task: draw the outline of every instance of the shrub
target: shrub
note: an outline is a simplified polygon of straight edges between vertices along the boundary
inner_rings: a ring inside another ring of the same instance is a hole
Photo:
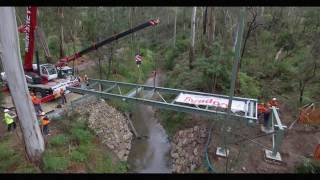
[[[15,154],[13,150],[9,147],[8,148],[8,143],[2,143],[4,144],[0,144],[0,158],[1,162],[3,160],[5,160],[9,157],[13,156]]]
[[[304,163],[299,164],[296,168],[296,172],[299,173],[312,173],[312,174],[314,173],[319,174],[320,172],[320,161],[318,160],[313,160],[307,159],[302,162]]]
[[[87,160],[87,158],[86,154],[83,153],[76,150],[74,150],[71,154],[71,160],[73,160],[77,162],[83,162]]]
[[[62,172],[68,168],[70,162],[69,159],[66,158],[61,156],[54,156],[54,155],[50,153],[51,154],[46,153],[43,158],[44,170],[50,172]]]
[[[96,148],[95,147],[93,144],[89,143],[85,144],[80,144],[77,149],[77,151],[79,151],[81,153],[87,155],[85,156],[89,156],[92,150]]]
[[[49,140],[49,144],[53,146],[60,147],[58,146],[62,146],[66,144],[67,144],[68,140],[68,139],[65,134],[61,134],[57,135],[53,137]]]
[[[88,143],[92,141],[93,137],[93,135],[87,130],[81,129],[78,127],[73,127],[71,130],[71,138],[79,143]]]
[[[257,98],[261,93],[261,89],[258,81],[254,79],[255,78],[249,76],[245,73],[240,72],[240,86],[242,95],[246,97]]]
[[[185,122],[185,113],[177,113],[170,111],[162,111],[160,115],[161,115],[161,119],[162,119],[164,123],[164,127],[169,136],[172,137],[177,131]]]
[[[123,173],[127,172],[128,166],[127,162],[121,161],[119,162],[118,163],[116,167],[116,172],[119,173]]]
[[[103,157],[98,159],[97,158],[96,166],[94,172],[100,173],[113,172],[114,172],[114,168],[115,168],[113,165],[111,157],[108,155],[103,155]]]

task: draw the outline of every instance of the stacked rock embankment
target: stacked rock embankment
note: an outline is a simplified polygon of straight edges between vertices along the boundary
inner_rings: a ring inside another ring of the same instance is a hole
[[[103,144],[107,146],[117,155],[119,159],[126,162],[131,148],[131,142],[133,138],[133,135],[130,130],[128,125],[128,121],[123,114],[118,111],[104,102],[92,102],[90,103],[86,103],[78,106],[75,110],[81,114],[89,113],[88,124],[89,124],[89,128],[93,129],[96,134],[101,138]]]
[[[200,167],[203,162],[204,156],[204,151],[207,135],[207,128],[205,127],[193,126],[195,127],[183,130],[182,130],[175,134],[175,135],[171,143],[171,148],[172,168],[174,173],[188,173],[193,171],[197,168]]]

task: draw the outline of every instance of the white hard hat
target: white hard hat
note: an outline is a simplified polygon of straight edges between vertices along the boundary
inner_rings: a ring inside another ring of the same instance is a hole
[[[271,100],[275,101],[278,99],[274,98]]]
[[[4,112],[9,112],[9,110],[8,109],[4,109]]]
[[[45,112],[42,112],[40,115],[44,116],[45,114]]]

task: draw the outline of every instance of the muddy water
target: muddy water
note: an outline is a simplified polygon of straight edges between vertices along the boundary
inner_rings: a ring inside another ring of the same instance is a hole
[[[130,154],[129,155],[128,162],[130,167],[129,172],[140,173],[171,173],[169,153],[170,151],[170,142],[168,141],[168,137],[164,129],[160,124],[158,119],[155,116],[155,109],[150,106],[147,106],[139,104],[135,104],[132,119],[134,125],[137,131],[140,136],[144,136],[145,138],[138,139],[136,138],[133,142]],[[153,78],[149,78],[145,84],[153,86]],[[156,81],[157,85],[161,83],[161,75]],[[150,97],[153,93],[144,92],[145,96]]]

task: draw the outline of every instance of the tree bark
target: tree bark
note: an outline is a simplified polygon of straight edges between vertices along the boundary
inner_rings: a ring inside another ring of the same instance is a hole
[[[263,17],[264,15],[264,7],[261,7],[261,12],[260,16]]]
[[[174,30],[173,43],[174,49],[176,46],[176,35],[177,21],[177,15],[178,7],[175,7],[175,11],[174,26]]]
[[[191,22],[191,42],[190,47],[189,64],[189,69],[192,69],[193,67],[194,57],[195,51],[194,53],[195,37],[195,33],[196,17],[196,8],[198,7],[193,7]]]
[[[205,10],[203,20],[203,35],[207,34],[206,33],[207,25],[207,16],[208,12],[207,14],[208,7],[205,7]]]
[[[36,123],[37,119],[33,105],[30,98],[28,89],[23,68],[22,63],[20,51],[19,41],[15,11],[14,7],[0,7],[0,46],[1,58],[7,78],[8,84],[13,101],[16,107],[17,115],[20,123],[21,129],[25,143],[27,154],[30,161],[38,165],[41,161],[42,154],[45,148],[44,145],[44,141],[39,127]]]
[[[283,48],[282,46],[278,52],[277,52],[275,57],[275,61],[278,61],[281,54],[282,54]]]
[[[304,91],[305,87],[305,82],[304,84],[303,80],[300,80],[299,83],[299,103],[300,107],[302,104]]]
[[[64,17],[63,12],[63,7],[59,7],[58,9],[60,24],[60,46],[59,44],[60,50],[60,58],[63,58],[65,56],[64,47],[64,35],[63,20]]]

